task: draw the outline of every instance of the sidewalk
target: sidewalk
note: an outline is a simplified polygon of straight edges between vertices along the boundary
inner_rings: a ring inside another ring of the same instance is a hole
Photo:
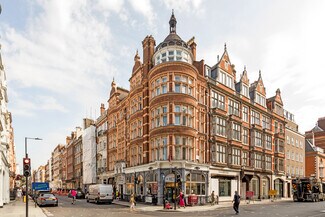
[[[21,200],[12,200],[14,201],[10,201],[10,203],[3,206],[3,208],[0,208],[0,216],[3,217],[25,217],[26,215],[26,204]],[[28,212],[28,216],[31,217],[46,217],[41,208],[37,207],[34,206],[34,202],[30,199],[29,201]]]
[[[136,210],[145,211],[151,211],[176,212],[191,212],[206,211],[219,209],[232,207],[232,202],[219,202],[221,203],[211,206],[210,204],[204,205],[188,206],[185,208],[180,208],[176,207],[176,210],[172,209],[168,210],[164,209],[162,205],[156,205],[158,206],[148,204],[138,203],[137,203],[135,208]],[[272,203],[270,199],[267,199],[259,201],[250,201],[249,205],[245,200],[241,200],[241,206],[257,205],[262,204],[275,203],[288,201],[292,201],[292,198],[281,198],[283,199],[278,199],[273,202]],[[125,206],[130,206],[130,202],[114,200],[113,203],[118,205]],[[174,208],[174,204],[170,204],[173,206]]]

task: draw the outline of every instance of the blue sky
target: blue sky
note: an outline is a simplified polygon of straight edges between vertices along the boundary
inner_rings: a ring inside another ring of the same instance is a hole
[[[24,152],[24,137],[42,137],[42,141],[28,140],[28,150],[34,168],[46,163],[54,147],[60,143],[65,143],[65,139],[77,126],[81,126],[83,117],[95,118],[99,113],[100,102],[106,106],[111,82],[114,76],[118,85],[129,89],[128,80],[131,74],[134,56],[137,49],[142,57],[142,41],[146,35],[153,35],[157,46],[169,33],[168,22],[173,8],[177,21],[177,32],[186,42],[194,35],[197,45],[197,59],[204,59],[206,63],[211,66],[217,62],[217,55],[222,55],[225,42],[232,62],[236,65],[237,79],[246,65],[251,84],[256,80],[260,69],[268,98],[273,96],[277,88],[280,88],[286,109],[294,113],[301,132],[311,129],[319,117],[325,116],[324,78],[325,22],[325,0],[298,1],[294,0],[274,1],[253,0],[249,1],[227,0],[222,1],[204,0],[156,0],[109,0],[73,0],[69,1],[61,0],[48,1],[44,0],[6,0],[2,3],[2,13],[0,17],[0,38],[2,58],[8,81],[9,108],[13,115],[13,122],[18,163],[21,163]]]

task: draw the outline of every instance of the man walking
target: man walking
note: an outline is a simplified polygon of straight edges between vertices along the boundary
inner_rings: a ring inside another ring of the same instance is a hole
[[[239,208],[240,200],[240,196],[239,196],[237,191],[235,191],[235,193],[233,201],[233,207],[237,215],[239,212]]]

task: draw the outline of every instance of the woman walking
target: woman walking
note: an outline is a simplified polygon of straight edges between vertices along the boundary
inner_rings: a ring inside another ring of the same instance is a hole
[[[135,201],[134,194],[131,194],[130,201],[130,211],[134,211],[135,209]]]
[[[178,197],[179,199],[179,205],[180,207],[184,207],[185,209],[184,195],[181,190],[180,193]]]

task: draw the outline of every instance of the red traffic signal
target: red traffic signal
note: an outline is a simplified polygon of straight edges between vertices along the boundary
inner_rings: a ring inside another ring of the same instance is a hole
[[[23,161],[23,173],[25,177],[30,176],[31,172],[30,162],[30,158],[24,158]]]
[[[24,166],[26,164],[30,164],[30,159],[28,158],[24,158]]]

